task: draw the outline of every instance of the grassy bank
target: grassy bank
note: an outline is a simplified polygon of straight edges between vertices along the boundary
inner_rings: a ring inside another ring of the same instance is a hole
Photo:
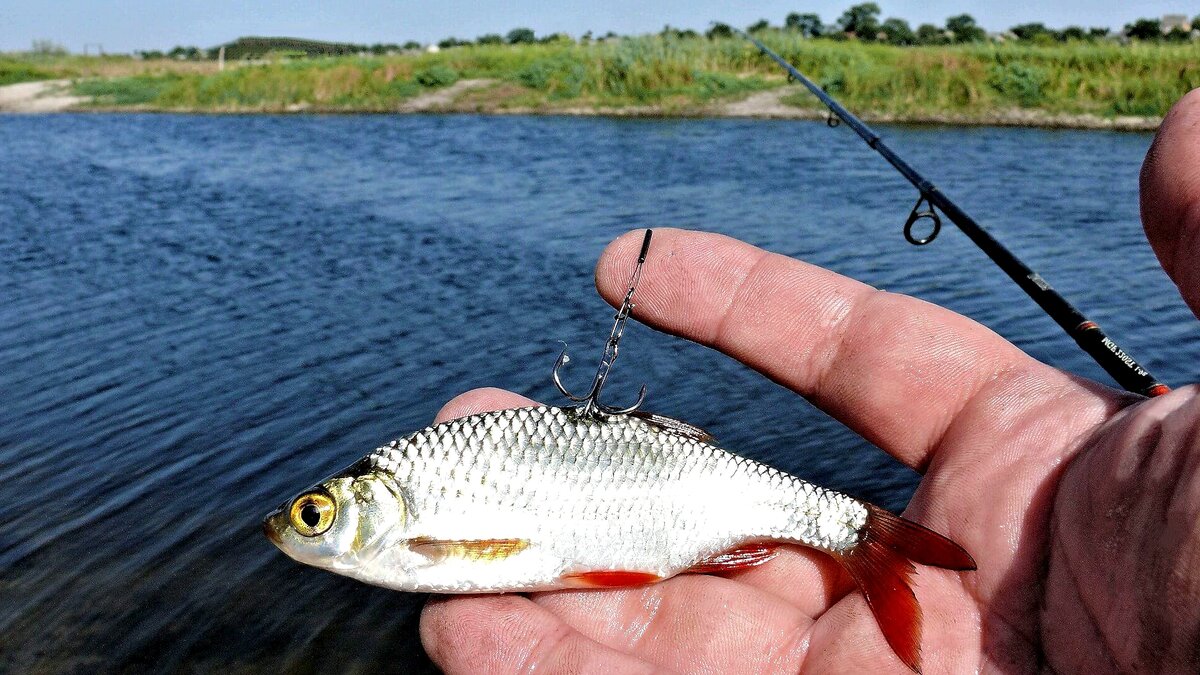
[[[52,76],[77,78],[76,93],[92,97],[96,106],[163,110],[252,111],[319,110],[332,111],[386,111],[465,79],[488,81],[461,93],[441,107],[458,110],[607,110],[637,108],[664,114],[696,114],[720,103],[785,84],[782,72],[742,39],[642,37],[590,44],[484,45],[460,47],[436,53],[373,57],[346,56],[278,62],[233,64],[220,73],[211,62],[192,64],[129,60],[124,68],[114,63],[89,69],[78,63],[39,68]],[[1023,110],[1053,115],[1134,116],[1159,117],[1185,92],[1200,85],[1200,46],[1189,44],[1153,44],[1071,43],[1040,46],[981,44],[907,48],[843,41],[801,39],[787,33],[768,34],[766,42],[853,109],[897,118],[928,119],[938,115],[985,119],[999,111]],[[814,101],[797,92],[783,98],[783,103],[812,108]]]

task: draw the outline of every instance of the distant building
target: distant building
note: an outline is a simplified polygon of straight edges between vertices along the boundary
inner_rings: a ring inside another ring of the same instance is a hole
[[[436,44],[429,44],[425,49],[426,52],[431,53],[436,53],[440,51],[440,47]]]
[[[1162,16],[1161,25],[1161,29],[1164,34],[1167,34],[1177,30],[1184,32],[1190,32],[1192,28],[1191,22],[1189,17],[1185,15],[1175,14],[1170,14]]]

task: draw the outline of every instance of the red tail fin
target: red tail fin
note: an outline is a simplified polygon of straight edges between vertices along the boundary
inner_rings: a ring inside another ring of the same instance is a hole
[[[920,672],[920,652],[922,625],[921,610],[909,585],[909,580],[914,570],[913,562],[956,570],[974,570],[975,563],[969,554],[954,542],[920,525],[903,519],[876,507],[868,506],[869,513],[864,537],[854,548],[838,557],[855,581],[868,603],[888,643],[900,659],[915,672]]]

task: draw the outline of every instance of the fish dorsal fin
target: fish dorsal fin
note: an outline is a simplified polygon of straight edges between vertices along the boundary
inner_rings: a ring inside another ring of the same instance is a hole
[[[717,441],[712,434],[701,428],[686,422],[673,418],[653,413],[640,411],[633,411],[628,415],[638,418],[655,427],[675,433],[696,441],[715,445]]]

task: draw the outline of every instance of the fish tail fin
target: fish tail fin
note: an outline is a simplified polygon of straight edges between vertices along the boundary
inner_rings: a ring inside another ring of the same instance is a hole
[[[862,592],[887,642],[903,663],[920,674],[920,651],[922,628],[922,612],[910,585],[915,563],[955,570],[974,570],[976,565],[969,554],[953,541],[922,526],[894,515],[876,507],[868,505],[869,513],[863,538],[852,548],[836,555]]]

